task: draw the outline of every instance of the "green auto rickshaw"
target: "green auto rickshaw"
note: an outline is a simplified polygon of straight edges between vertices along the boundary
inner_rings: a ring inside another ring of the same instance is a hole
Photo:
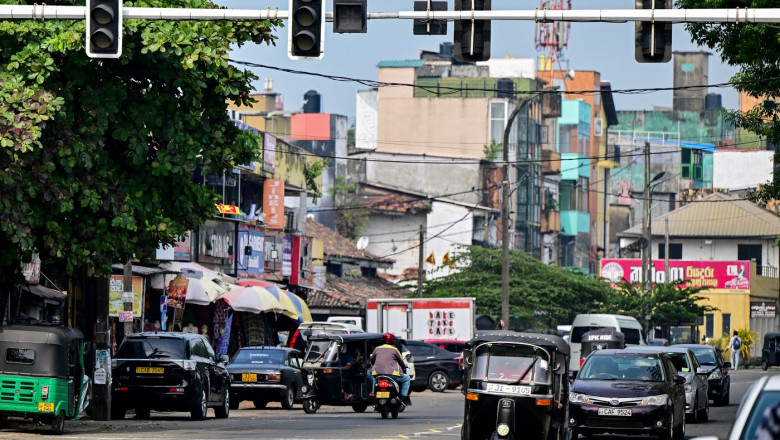
[[[61,434],[64,430],[65,419],[75,419],[85,407],[88,382],[84,373],[83,352],[84,348],[83,335],[80,331],[65,327],[33,325],[0,325],[0,417],[4,421],[10,418],[19,418],[30,419],[49,424],[54,433]]]

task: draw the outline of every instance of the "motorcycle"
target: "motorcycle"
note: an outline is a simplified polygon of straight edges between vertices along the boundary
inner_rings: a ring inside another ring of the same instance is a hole
[[[402,402],[402,398],[400,395],[400,389],[399,385],[395,380],[392,375],[376,375],[375,380],[374,392],[375,398],[375,411],[380,412],[382,419],[387,419],[389,414],[394,419],[398,417],[399,412],[403,412],[405,406]]]

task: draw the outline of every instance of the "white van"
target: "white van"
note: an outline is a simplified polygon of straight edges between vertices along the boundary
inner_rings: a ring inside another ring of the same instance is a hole
[[[349,324],[354,325],[363,329],[365,328],[364,323],[364,318],[357,316],[331,316],[327,318],[327,322],[336,323]]]
[[[580,366],[580,359],[582,335],[589,331],[604,328],[609,328],[617,330],[624,334],[626,346],[635,345],[647,345],[642,334],[643,330],[641,325],[634,317],[622,315],[606,314],[579,314],[575,318],[572,324],[569,338],[569,342],[571,350],[570,367],[570,371],[578,371]]]

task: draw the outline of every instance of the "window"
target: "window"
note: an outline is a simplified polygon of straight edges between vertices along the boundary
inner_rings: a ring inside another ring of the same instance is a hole
[[[634,328],[629,328],[621,327],[620,331],[624,334],[626,344],[635,345],[639,345],[641,342],[641,334],[640,329]]]
[[[589,195],[588,186],[588,178],[584,177],[578,177],[577,183],[578,201],[577,210],[581,212],[589,212],[589,206],[588,199]]]
[[[204,342],[200,339],[193,339],[191,342],[191,351],[192,355],[207,359],[209,358],[209,354]]]
[[[682,243],[669,243],[669,260],[678,260],[682,259]],[[658,259],[666,259],[665,252],[665,243],[658,243]]]
[[[570,211],[576,209],[576,197],[575,182],[570,180],[562,180],[559,186],[560,211]]]
[[[727,314],[725,313],[723,314],[722,315],[722,333],[727,336],[725,337],[730,337],[731,335],[731,314]]]
[[[490,140],[498,144],[502,144],[504,131],[506,124],[506,102],[491,102],[490,107]]]
[[[35,363],[35,351],[31,349],[17,348],[8,348],[6,351],[6,362],[9,363],[22,364],[26,364],[30,365]]]
[[[714,338],[714,315],[712,314],[705,314],[705,336],[709,339]]]

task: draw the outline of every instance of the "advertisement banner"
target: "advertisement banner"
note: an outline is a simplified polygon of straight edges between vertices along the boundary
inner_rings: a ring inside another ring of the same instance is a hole
[[[750,318],[759,318],[774,319],[776,316],[776,303],[773,301],[751,301],[750,306]]]
[[[265,236],[263,228],[244,224],[239,224],[238,236],[237,271],[239,277],[260,278],[264,272],[264,240]]]
[[[282,267],[282,276],[288,276],[292,275],[292,262],[293,244],[293,240],[291,236],[284,236],[283,239]]]
[[[715,290],[750,293],[750,261],[705,261],[683,260],[669,260],[670,281],[683,280],[688,280],[687,287],[708,287]],[[603,259],[601,263],[601,275],[614,283],[620,282],[624,278],[633,283],[642,282],[642,261],[638,259]],[[651,282],[656,283],[665,283],[664,260],[652,260]]]
[[[122,293],[124,292],[123,279],[123,275],[112,275],[110,279],[109,302],[109,316],[114,317],[120,317],[120,312],[124,311],[124,304],[122,300]],[[141,317],[143,293],[143,280],[141,276],[132,276],[132,290],[134,297],[132,313],[134,317]]]
[[[274,173],[275,171],[276,145],[277,138],[273,136],[266,133],[263,136],[264,140],[263,151],[263,171]]]
[[[284,196],[285,188],[284,180],[280,179],[267,179],[264,181],[263,202],[263,212],[265,215],[265,224],[268,229],[284,229]]]
[[[197,260],[200,263],[207,263],[214,266],[219,266],[214,268],[225,273],[230,273],[234,272],[234,250],[236,234],[236,222],[227,220],[207,220],[205,224],[199,227],[199,232]]]

